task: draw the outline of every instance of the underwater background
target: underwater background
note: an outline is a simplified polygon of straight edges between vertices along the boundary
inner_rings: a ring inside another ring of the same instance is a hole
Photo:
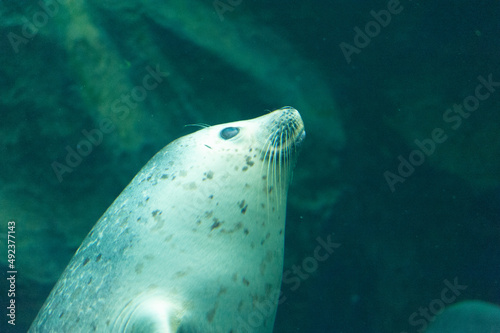
[[[195,130],[187,124],[216,124],[256,117],[288,104],[301,111],[307,134],[289,192],[282,304],[278,308],[274,332],[421,332],[448,306],[467,300],[480,300],[500,305],[500,3],[496,1],[256,1],[246,0],[96,1],[45,0],[0,2],[0,313],[0,332],[26,332],[55,282],[90,229],[138,171],[159,150],[174,139]],[[8,324],[9,264],[7,250],[9,221],[15,221],[16,251],[15,326]],[[315,248],[328,238],[337,244],[327,260],[311,261]],[[452,301],[442,300],[442,291],[452,284],[461,286]],[[155,73],[156,84],[143,82],[147,74]]]

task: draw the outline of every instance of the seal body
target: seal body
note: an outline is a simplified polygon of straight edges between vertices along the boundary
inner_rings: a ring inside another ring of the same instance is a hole
[[[149,161],[102,216],[81,245],[49,296],[32,325],[29,332],[268,332],[272,331],[280,290],[283,261],[286,196],[299,145],[305,135],[303,123],[298,112],[294,108],[286,107],[255,119],[207,127],[170,143]]]

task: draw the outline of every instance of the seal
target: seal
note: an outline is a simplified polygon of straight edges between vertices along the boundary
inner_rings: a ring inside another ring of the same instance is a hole
[[[58,281],[31,326],[30,332],[218,332],[272,332],[279,297],[283,266],[286,197],[299,147],[305,136],[304,126],[298,111],[290,107],[285,107],[258,118],[208,127],[173,141],[153,157],[141,170],[108,209],[87,236]]]

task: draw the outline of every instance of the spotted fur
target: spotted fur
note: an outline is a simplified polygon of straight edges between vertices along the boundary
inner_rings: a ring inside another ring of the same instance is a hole
[[[172,142],[150,160],[104,214],[84,241],[59,280],[30,328],[30,332],[201,332],[272,332],[278,302],[283,262],[286,196],[299,145],[305,134],[300,114],[293,108],[286,107],[255,119],[207,127]]]

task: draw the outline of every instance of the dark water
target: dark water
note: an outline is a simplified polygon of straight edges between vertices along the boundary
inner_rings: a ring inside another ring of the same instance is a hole
[[[288,104],[300,110],[308,133],[289,193],[283,290],[285,300],[279,307],[274,332],[417,332],[427,326],[443,308],[472,298],[500,305],[500,43],[500,3],[492,1],[405,1],[339,2],[264,1],[117,2],[109,0],[78,5],[66,1],[26,2],[0,5],[0,101],[1,105],[0,140],[0,210],[1,332],[25,332],[72,255],[95,222],[147,160],[170,141],[191,131],[185,124],[204,123],[212,124],[250,118]],[[16,271],[15,297],[8,296],[7,221],[16,221]],[[329,239],[336,245],[326,260],[314,260],[314,250]],[[16,326],[7,324],[6,308],[12,298],[16,303]],[[462,286],[452,295],[442,296],[449,284]],[[144,81],[145,75],[155,71],[156,81]]]

